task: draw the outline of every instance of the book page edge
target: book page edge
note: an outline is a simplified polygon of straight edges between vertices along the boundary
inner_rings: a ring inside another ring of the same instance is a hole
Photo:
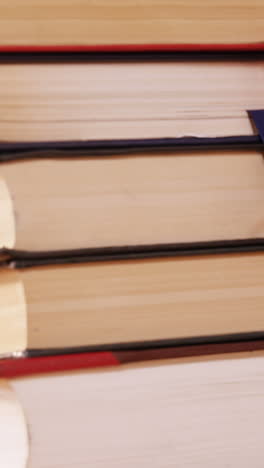
[[[6,380],[0,380],[0,467],[17,468],[26,468],[27,464],[29,448],[27,428],[24,412],[14,390]]]
[[[13,207],[13,203],[6,183],[4,179],[0,178],[0,248],[13,248],[15,244],[15,219]]]
[[[17,271],[3,268],[0,274],[0,356],[5,355],[22,352],[27,348],[27,307],[23,283]]]

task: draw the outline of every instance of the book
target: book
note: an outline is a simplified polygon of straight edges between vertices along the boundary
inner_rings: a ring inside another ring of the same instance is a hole
[[[67,0],[55,0],[51,4],[42,0],[28,1],[22,5],[18,0],[13,0],[9,2],[1,2],[0,15],[1,19],[0,26],[0,46],[9,48],[30,47],[40,48],[45,47],[64,47],[69,49],[78,48],[115,46],[162,45],[169,47],[185,44],[199,45],[210,44],[237,44],[235,45],[258,43],[263,41],[263,20],[264,14],[263,5],[260,0],[234,0],[224,3],[219,0],[212,2],[208,0],[182,2],[178,0],[139,0],[125,0],[121,2],[117,0],[79,0],[77,4]]]
[[[263,398],[264,383],[263,376],[263,351],[205,358],[189,359],[168,362],[163,360],[153,365],[130,365],[120,369],[60,373],[1,381],[0,404],[0,458],[1,466],[20,468],[63,468],[66,463],[69,468],[109,466],[146,467],[175,466],[188,467],[193,465],[207,467],[235,466],[261,468],[263,460],[263,439],[261,429],[264,415]]]
[[[264,327],[263,308],[264,301],[263,282],[263,253],[249,253],[245,254],[203,256],[199,257],[165,258],[100,262],[66,265],[58,265],[26,268],[17,270],[2,268],[0,278],[0,353],[4,355],[29,350],[49,349],[84,348],[91,350],[101,350],[143,344],[177,343],[177,340],[204,338],[214,336],[222,336],[224,341],[226,335],[261,333]]]
[[[263,237],[264,170],[263,157],[260,151],[208,151],[197,154],[190,152],[173,153],[159,152],[154,155],[139,154],[122,157],[96,157],[88,159],[72,158],[60,160],[40,159],[1,164],[1,181],[0,246],[35,252],[48,252],[109,247],[157,245],[161,244],[237,240]]]
[[[143,62],[139,60],[130,61],[96,61],[47,63],[1,63],[0,85],[1,93],[0,97],[2,118],[0,122],[1,143],[28,142],[35,142],[101,140],[137,139],[179,137],[208,137],[253,136],[257,130],[248,115],[247,110],[264,108],[263,59],[245,55],[231,59],[204,58],[196,59],[178,59],[166,61],[150,60]]]

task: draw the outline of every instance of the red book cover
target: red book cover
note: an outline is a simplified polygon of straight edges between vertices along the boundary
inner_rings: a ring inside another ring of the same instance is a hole
[[[185,344],[178,346],[148,347],[104,351],[89,351],[68,353],[61,350],[60,354],[47,355],[29,351],[21,354],[22,356],[0,359],[0,378],[7,378],[20,377],[37,374],[83,370],[97,368],[118,366],[133,363],[168,360],[186,358],[198,358],[214,356],[218,355],[221,356],[229,355],[233,356],[237,353],[248,353],[264,350],[264,340],[261,334],[254,339],[238,337],[238,341],[228,340],[212,340],[207,343]]]
[[[165,44],[126,44],[122,45],[118,44],[84,45],[54,45],[41,45],[37,46],[29,45],[0,45],[0,53],[23,53],[27,54],[36,53],[114,53],[138,53],[151,52],[155,53],[168,52],[253,52],[264,51],[264,42],[260,42],[256,43],[222,43],[201,44],[195,43],[175,44],[171,43]]]

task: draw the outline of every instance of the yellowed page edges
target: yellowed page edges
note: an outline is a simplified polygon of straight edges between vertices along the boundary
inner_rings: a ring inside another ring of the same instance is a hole
[[[1,468],[26,468],[28,456],[28,439],[26,422],[22,408],[16,396],[15,392],[8,383],[6,380],[0,380],[0,464]]]
[[[16,352],[25,350],[27,346],[27,318],[26,303],[23,284],[16,271],[3,268],[0,272],[0,355],[3,354]]]
[[[13,248],[15,244],[15,220],[14,216],[13,205],[9,191],[7,185],[4,180],[0,178],[0,248],[4,247]]]

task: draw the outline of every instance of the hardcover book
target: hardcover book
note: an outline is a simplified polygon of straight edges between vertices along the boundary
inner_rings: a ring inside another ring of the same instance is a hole
[[[39,266],[16,269],[1,268],[0,276],[0,353],[4,355],[31,350],[53,350],[62,351],[67,348],[96,350],[132,348],[163,343],[171,344],[190,339],[197,343],[197,339],[207,341],[213,336],[221,336],[223,342],[231,335],[242,334],[250,337],[252,333],[261,334],[264,328],[263,253],[243,253],[245,254],[158,258],[149,259],[104,261],[66,265]]]
[[[168,138],[181,139],[184,147],[184,137],[192,137],[192,145],[206,144],[213,144],[212,139],[216,139],[215,146],[220,142],[216,138],[225,138],[222,143],[237,145],[256,141],[252,137],[258,133],[247,111],[264,108],[264,63],[262,55],[257,56],[245,54],[241,56],[209,58],[204,55],[164,60],[155,59],[143,61],[139,58],[129,61],[115,59],[85,60],[81,63],[76,60],[67,59],[54,63],[51,58],[46,61],[10,63],[6,62],[0,63],[0,107],[2,118],[0,122],[1,145],[0,151],[6,155],[9,146],[18,152],[17,143],[24,144],[24,153],[29,142],[36,144],[27,147],[31,158],[35,147],[46,151],[54,149],[60,150],[68,146],[70,151],[74,142],[84,142],[80,149],[85,150],[84,141],[93,142],[89,152],[101,150],[98,142],[106,142],[101,148],[107,155],[111,150],[110,141],[117,142],[114,150],[122,154],[126,150],[132,151],[136,141],[144,149],[144,141],[149,140],[149,147],[163,145],[163,140]],[[64,145],[51,146],[51,142],[64,143]]]
[[[225,466],[233,466],[261,468],[263,464],[263,438],[262,429],[264,413],[263,398],[264,385],[263,374],[264,357],[262,352],[253,352],[206,358],[165,361],[150,365],[130,365],[120,369],[59,373],[23,378],[14,378],[0,383],[0,463],[2,467],[17,468],[55,468],[92,466],[98,468],[105,466],[114,468],[118,466],[156,468],[163,466],[180,466],[185,468],[192,466],[221,468]]]
[[[182,49],[235,48],[263,48],[264,7],[262,0],[231,0],[227,3],[220,0],[189,0],[185,2],[178,0],[122,0],[81,0],[77,2],[66,0],[56,0],[49,2],[42,0],[29,0],[22,2],[18,0],[1,1],[0,12],[0,42],[2,50],[69,50],[133,50],[137,49],[146,50],[156,49],[165,50]]]

